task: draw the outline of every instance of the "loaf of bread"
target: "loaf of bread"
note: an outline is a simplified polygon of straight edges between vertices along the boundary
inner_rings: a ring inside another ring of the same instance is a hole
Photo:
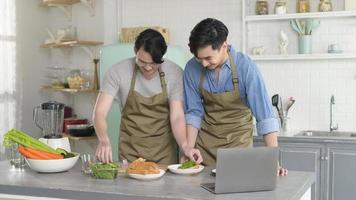
[[[160,169],[156,163],[152,162],[146,162],[145,159],[140,158],[138,159],[137,159],[130,164],[129,165],[127,171],[128,173],[133,174],[143,174],[141,175],[150,174],[158,174],[160,173]]]

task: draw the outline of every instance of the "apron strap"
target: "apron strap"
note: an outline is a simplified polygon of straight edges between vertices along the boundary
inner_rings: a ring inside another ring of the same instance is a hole
[[[238,82],[237,67],[234,61],[235,61],[233,55],[232,56],[230,52],[229,51],[229,56],[230,64],[232,72],[232,81],[234,86],[234,90],[236,90],[239,94],[238,86]]]
[[[158,70],[160,78],[161,85],[162,89],[162,91],[167,98],[168,98],[167,91],[167,85],[165,79],[165,74],[162,70],[160,65],[158,69]],[[134,91],[135,87],[136,78],[138,67],[136,63],[134,68],[132,77],[130,85],[130,89],[129,93],[133,91]]]
[[[239,95],[238,82],[237,67],[234,61],[235,61],[233,56],[230,51],[229,54],[229,59],[232,72],[232,80],[235,92],[236,91]],[[201,71],[201,73],[199,83],[199,91],[201,92],[203,88],[203,83],[205,76],[206,70],[207,69],[203,67]]]
[[[138,68],[137,64],[135,64],[133,71],[133,73],[130,85],[130,92],[133,91],[134,91],[136,79],[136,76]]]
[[[199,83],[199,91],[201,94],[203,87],[203,82],[205,78],[206,70],[207,69],[203,67],[201,71]]]
[[[162,70],[160,65],[158,68],[158,70],[160,79],[162,90],[162,91],[167,98],[168,98],[167,89],[167,85],[165,79],[165,74]]]

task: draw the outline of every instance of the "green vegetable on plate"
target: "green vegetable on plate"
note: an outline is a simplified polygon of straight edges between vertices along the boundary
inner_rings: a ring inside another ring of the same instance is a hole
[[[177,168],[180,169],[187,169],[196,167],[198,165],[194,162],[196,161],[194,161],[189,160],[184,162]]]

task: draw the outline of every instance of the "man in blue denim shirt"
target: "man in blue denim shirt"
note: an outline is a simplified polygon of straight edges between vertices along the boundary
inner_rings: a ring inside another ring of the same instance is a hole
[[[208,18],[198,23],[191,32],[189,43],[190,51],[196,56],[187,62],[184,73],[185,106],[186,112],[187,130],[189,145],[194,146],[200,150],[203,158],[203,164],[208,165],[215,165],[216,159],[216,153],[218,148],[242,147],[252,147],[253,137],[253,115],[257,121],[257,131],[259,135],[263,135],[266,146],[278,146],[277,135],[279,128],[278,120],[275,118],[271,103],[262,77],[255,63],[247,56],[238,52],[232,47],[227,44],[228,29],[223,23],[215,19]],[[278,171],[278,175],[287,175],[287,170],[279,167]]]

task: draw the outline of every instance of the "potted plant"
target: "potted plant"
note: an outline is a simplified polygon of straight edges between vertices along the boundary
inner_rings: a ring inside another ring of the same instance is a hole
[[[297,32],[298,36],[298,53],[301,54],[308,54],[312,53],[312,31],[319,27],[320,23],[320,21],[319,20],[311,19],[292,19],[290,22],[292,29]]]

